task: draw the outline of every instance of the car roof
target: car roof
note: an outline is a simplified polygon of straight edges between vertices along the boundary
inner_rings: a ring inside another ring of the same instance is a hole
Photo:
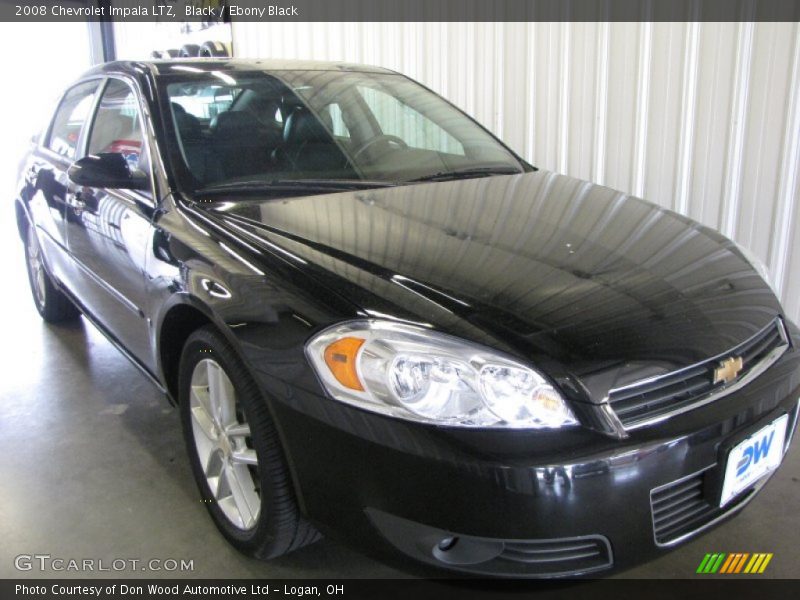
[[[140,74],[144,71],[149,71],[155,76],[170,73],[174,66],[213,71],[276,71],[297,70],[320,71],[339,71],[381,73],[394,73],[391,70],[373,66],[341,62],[316,61],[281,59],[233,59],[195,58],[193,59],[178,59],[135,61],[113,61],[96,66],[84,74],[84,77],[114,73],[128,73],[132,75]]]

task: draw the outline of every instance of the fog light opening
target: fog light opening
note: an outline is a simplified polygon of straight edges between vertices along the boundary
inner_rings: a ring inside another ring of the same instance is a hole
[[[483,563],[494,559],[501,554],[504,548],[503,542],[496,540],[489,540],[465,536],[447,536],[434,543],[431,550],[434,558],[439,561],[452,565],[473,565]]]
[[[450,551],[458,542],[459,538],[457,537],[445,537],[438,543],[437,547],[439,551],[444,552]]]

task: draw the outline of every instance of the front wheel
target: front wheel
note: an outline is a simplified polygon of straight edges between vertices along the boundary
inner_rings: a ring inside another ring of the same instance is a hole
[[[78,310],[68,297],[56,287],[46,269],[42,252],[34,227],[29,224],[25,238],[25,255],[28,278],[33,299],[38,312],[46,322],[54,323],[77,319],[80,314]]]
[[[190,335],[181,356],[179,400],[184,435],[193,473],[201,493],[201,497],[217,527],[232,545],[245,554],[264,559],[280,556],[316,540],[320,535],[299,513],[279,439],[264,400],[251,376],[227,340],[213,327],[207,326]]]

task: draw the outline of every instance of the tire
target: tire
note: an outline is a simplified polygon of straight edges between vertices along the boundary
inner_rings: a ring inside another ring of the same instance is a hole
[[[169,59],[178,57],[179,51],[174,49],[169,49],[167,50],[156,50],[152,52],[152,57],[156,59]]]
[[[223,43],[216,41],[207,41],[200,47],[199,56],[204,57],[228,57],[228,51]]]
[[[254,558],[269,559],[283,555],[318,540],[321,535],[300,514],[290,480],[288,469],[278,436],[265,402],[256,384],[228,341],[211,325],[196,330],[186,342],[181,358],[179,374],[179,405],[184,436],[193,474],[201,494],[201,498],[219,531],[239,551]]]
[[[200,50],[200,46],[196,44],[186,44],[181,47],[179,53],[179,57],[184,58],[191,58],[198,57]]]
[[[44,320],[49,323],[55,323],[75,320],[79,318],[80,312],[66,295],[58,289],[47,271],[40,245],[34,227],[28,223],[25,239],[25,248],[26,268],[31,291],[36,309]]]

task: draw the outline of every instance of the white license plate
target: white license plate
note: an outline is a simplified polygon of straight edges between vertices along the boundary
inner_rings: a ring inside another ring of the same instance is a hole
[[[739,494],[748,488],[755,482],[778,467],[782,461],[785,438],[788,420],[788,415],[784,415],[738,444],[729,451],[720,502],[720,507],[724,506]]]

